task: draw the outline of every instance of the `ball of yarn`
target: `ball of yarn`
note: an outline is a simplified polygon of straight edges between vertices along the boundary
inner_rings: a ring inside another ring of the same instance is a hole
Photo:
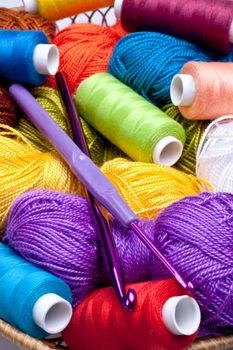
[[[49,191],[32,191],[24,194],[17,199],[11,209],[7,223],[4,239],[8,244],[25,258],[64,280],[71,288],[75,305],[92,290],[101,285],[109,285],[106,271],[104,267],[98,238],[94,225],[94,221],[88,201],[81,197]],[[111,223],[112,231],[123,267],[127,282],[144,281],[150,279],[151,273],[150,265],[152,257],[150,252],[130,229],[124,227],[113,219]],[[140,222],[141,227],[153,241],[153,222]]]
[[[102,170],[133,210],[139,217],[151,219],[163,209],[172,203],[186,196],[198,194],[204,190],[196,177],[184,173],[173,168],[160,165],[128,161],[124,159],[116,159],[106,163],[102,166]]]
[[[81,190],[79,181],[74,176],[64,161],[55,153],[43,153],[33,147],[28,140],[15,130],[0,124],[1,131],[0,138],[0,172],[1,176],[0,189],[0,225],[2,225],[9,209],[13,201],[22,193],[31,189],[51,189],[63,192],[74,193],[79,193]]]
[[[232,134],[233,120],[233,116],[228,117],[222,117],[211,123],[203,135],[198,148],[196,170],[197,175],[211,182],[215,186],[217,191],[233,193],[233,174],[232,169],[233,151],[233,138]]]
[[[173,76],[179,73],[184,64],[189,61],[232,61],[233,55],[233,51],[226,55],[219,55],[202,49],[187,41],[163,34],[154,32],[139,32],[127,35],[118,42],[114,49],[112,57],[109,66],[109,72],[150,101],[160,106],[171,102],[170,97],[170,86]]]
[[[42,106],[59,125],[70,137],[72,133],[67,115],[65,111],[61,97],[57,90],[42,86],[32,89],[32,94]],[[54,150],[53,146],[50,143],[44,135],[29,122],[26,118],[22,117],[19,121],[17,128],[21,133],[24,136],[40,150],[44,152]]]
[[[176,336],[171,334],[165,327],[162,317],[162,310],[165,303],[169,298],[185,294],[185,291],[172,279],[150,283],[141,283],[128,286],[137,292],[137,304],[132,312],[127,312],[119,306],[119,302],[115,296],[112,288],[106,288],[100,289],[94,292],[84,300],[81,303],[74,311],[73,317],[66,330],[62,334],[66,342],[71,350],[94,350],[110,349],[112,350],[129,349],[134,350],[141,349],[145,350],[154,349],[164,350],[183,349],[187,349],[194,342],[195,335],[189,336]]]
[[[18,118],[19,112],[16,105],[15,104],[9,95],[9,94],[6,88],[2,86],[0,86],[0,124],[8,125],[9,126],[14,127],[16,124]]]
[[[57,34],[53,43],[58,47],[60,54],[60,70],[65,72],[72,93],[74,93],[81,82],[93,74],[107,71],[108,66],[112,51],[115,45],[120,38],[126,34],[119,23],[111,27],[105,27],[89,23],[85,24],[75,24],[66,28]],[[55,79],[50,77],[48,83],[50,86],[55,87]]]
[[[176,163],[175,167],[187,173],[195,175],[196,173],[196,156],[199,143],[203,134],[209,123],[208,121],[190,121],[184,118],[180,113],[178,108],[171,104],[163,106],[162,110],[169,116],[175,120],[182,125],[185,131],[186,136],[186,140],[184,145],[184,149],[181,157],[177,163]]]
[[[0,8],[0,29],[23,30],[38,30],[43,31],[46,35],[49,41],[52,41],[55,35],[56,27],[55,23],[51,22],[40,16],[23,11],[17,11],[13,9],[4,8]]]
[[[233,306],[232,308],[233,282],[232,227],[233,219],[233,195],[226,193],[203,193],[197,196],[189,197],[183,199],[167,208],[158,216],[154,227],[156,234],[156,243],[167,258],[178,270],[186,279],[191,280],[194,286],[194,293],[201,308],[202,316],[202,330],[203,334],[210,335],[232,332],[233,326]],[[153,267],[157,273],[157,279],[164,275],[164,270],[161,264]]]

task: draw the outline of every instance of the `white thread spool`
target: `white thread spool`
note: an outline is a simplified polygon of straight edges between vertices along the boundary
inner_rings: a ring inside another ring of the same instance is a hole
[[[69,323],[71,319],[72,315],[72,307],[70,303],[56,294],[50,293],[44,295],[40,298],[36,302],[33,309],[33,318],[36,324],[45,331],[50,334],[55,334],[59,333],[65,329]]]
[[[201,314],[200,309],[198,304],[192,297],[184,295],[184,296],[173,297],[168,299],[166,303],[164,304],[162,314],[164,323],[167,328],[172,334],[177,335],[182,335],[189,336],[195,333],[198,329],[200,325],[201,319]]]
[[[172,103],[176,106],[191,106],[196,96],[196,84],[194,79],[191,75],[187,74],[178,74],[173,77],[170,88],[170,95]]]
[[[38,8],[38,4],[37,0],[23,0],[23,2],[24,10],[31,13],[36,14],[37,14],[39,10]]]
[[[59,66],[59,53],[58,49],[56,45],[48,44],[40,44],[36,46],[34,51],[33,58],[34,67],[37,72],[42,75],[54,75],[57,73]]]
[[[233,116],[225,116],[216,120],[209,125],[205,131],[201,139],[197,152],[196,175],[210,182],[215,187],[217,191],[233,193],[233,135],[232,131],[233,125]]]

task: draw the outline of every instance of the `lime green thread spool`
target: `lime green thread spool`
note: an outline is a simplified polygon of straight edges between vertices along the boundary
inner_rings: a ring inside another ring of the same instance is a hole
[[[86,80],[81,84],[76,94],[75,99],[77,110],[88,123],[134,160],[148,163],[153,162],[170,166],[176,163],[182,154],[185,137],[184,129],[175,121],[170,118],[163,112],[140,96],[135,92],[108,73],[97,73]]]

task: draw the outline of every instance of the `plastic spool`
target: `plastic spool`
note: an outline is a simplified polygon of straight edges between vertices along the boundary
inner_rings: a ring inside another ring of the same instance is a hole
[[[24,8],[25,11],[30,13],[37,14],[39,9],[38,10],[38,5],[37,0],[23,0],[23,4]]]
[[[178,74],[173,77],[170,88],[170,94],[172,102],[175,106],[188,106],[192,105],[196,95],[196,84],[194,79],[191,75],[187,74]]]
[[[62,331],[66,328],[70,321],[72,316],[72,307],[70,303],[56,294],[50,293],[44,295],[38,299],[34,306],[33,311],[33,318],[36,324],[45,331],[50,334],[56,334]]]
[[[181,157],[183,150],[183,145],[181,141],[176,138],[172,136],[167,136],[159,141],[155,147],[153,153],[153,159],[154,163],[170,166],[174,165],[179,159]]]
[[[56,45],[48,44],[40,44],[36,46],[34,51],[33,58],[34,67],[37,72],[38,73],[42,75],[54,75],[57,73],[59,66],[59,51]]]
[[[123,2],[127,0],[115,0],[114,7],[115,17],[116,15],[117,20],[120,20],[121,16],[122,9],[123,5]],[[233,43],[233,19],[232,22],[230,26],[229,33],[229,42],[232,43]],[[29,7],[30,5],[33,9],[35,7],[33,6],[38,6],[36,5],[34,5],[35,0],[22,0],[29,3],[31,3],[32,4],[27,6]]]
[[[201,319],[201,314],[200,309],[198,304],[192,297],[186,296],[180,296],[174,297],[168,299],[166,303],[164,304],[162,314],[163,314],[163,318],[165,325],[170,332],[175,335],[182,335],[189,336],[194,334],[198,329],[200,325]]]

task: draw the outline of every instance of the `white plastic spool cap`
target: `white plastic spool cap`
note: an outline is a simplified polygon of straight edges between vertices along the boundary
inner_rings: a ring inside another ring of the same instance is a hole
[[[188,106],[192,105],[196,95],[196,86],[194,78],[190,75],[186,74],[178,74],[173,77],[170,88],[170,94],[172,102],[175,106]]]
[[[164,304],[162,313],[163,315],[163,320],[166,327],[172,334],[177,335],[182,335],[189,336],[195,333],[198,329],[200,325],[201,319],[201,314],[199,306],[197,302],[191,297],[185,295],[183,296],[173,297],[168,299],[166,303]]]
[[[36,324],[45,331],[50,334],[54,334],[58,333],[62,331],[66,328],[70,321],[72,316],[72,307],[70,303],[56,294],[50,293],[44,295],[38,299],[34,306],[33,311],[33,318]]]
[[[154,163],[163,164],[161,165],[171,166],[173,165],[178,161],[182,154],[183,150],[183,145],[181,141],[172,136],[167,136],[160,140],[156,145],[153,152],[153,159]]]
[[[37,72],[42,75],[54,75],[57,73],[59,66],[59,53],[58,49],[56,45],[48,44],[38,44],[35,48],[33,57],[34,67]]]
[[[23,0],[24,10],[30,13],[36,14],[37,12],[38,14],[38,4],[37,0]]]
[[[121,12],[123,3],[124,0],[115,0],[114,7],[115,17],[116,15],[117,20],[120,20],[121,16]]]
[[[232,21],[229,31],[229,42],[232,43],[233,43],[233,21]]]

